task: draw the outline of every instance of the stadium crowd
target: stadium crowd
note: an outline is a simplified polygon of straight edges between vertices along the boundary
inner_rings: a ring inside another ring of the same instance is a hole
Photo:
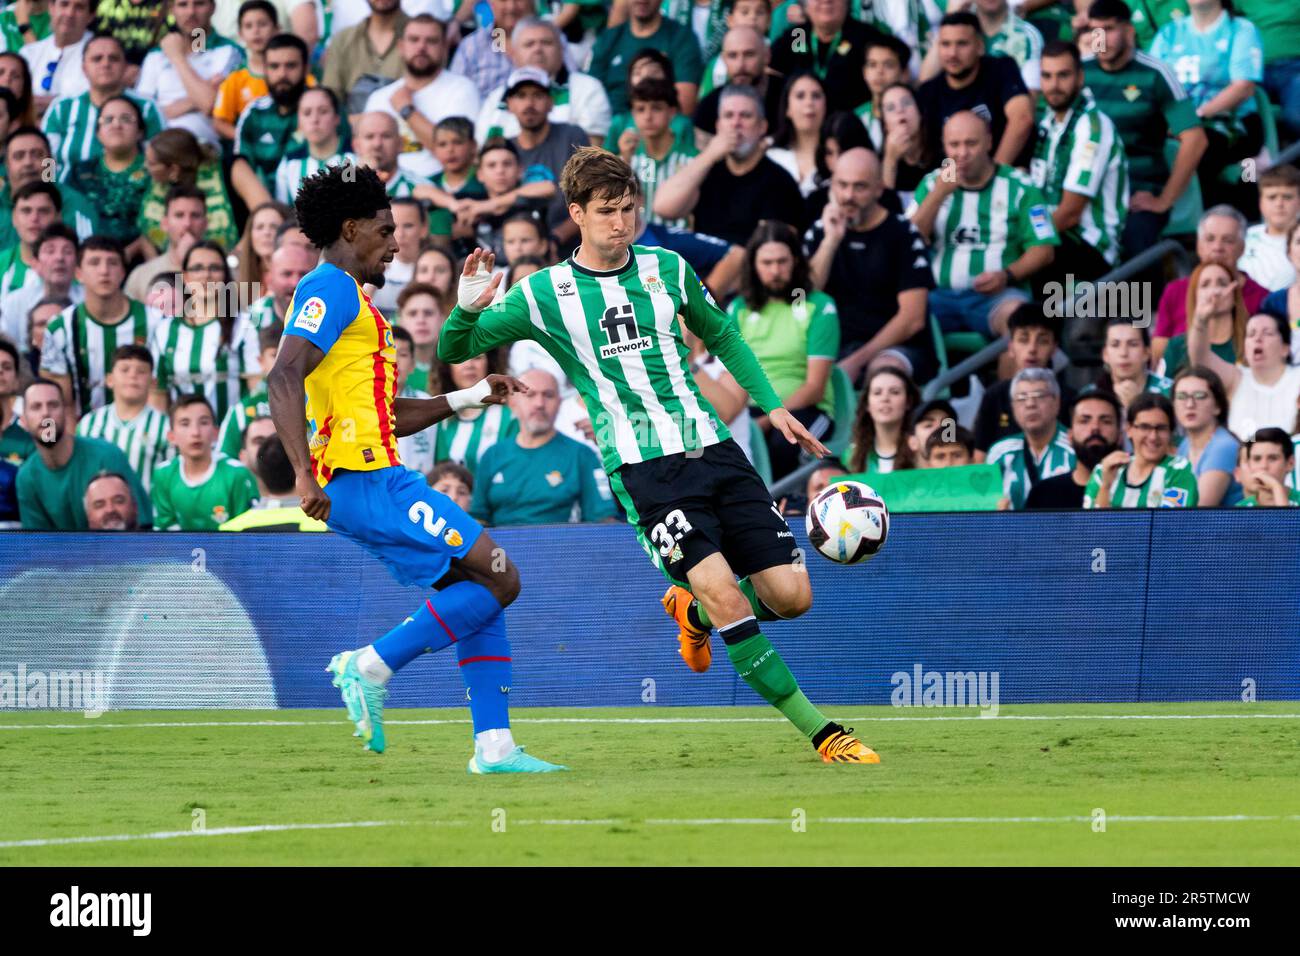
[[[602,412],[585,407],[560,367],[533,342],[451,366],[435,355],[463,258],[478,245],[494,251],[508,286],[572,253],[578,235],[556,183],[574,147],[601,144],[631,165],[643,187],[638,243],[680,252],[741,331],[789,410],[843,457],[817,465],[791,510],[835,476],[993,464],[1001,471],[1003,508],[1300,505],[1300,172],[1274,155],[1300,138],[1300,4],[1268,0],[999,0],[486,0],[16,0],[0,12],[0,526],[41,530],[325,530],[297,509],[292,470],[272,424],[262,379],[273,365],[294,286],[318,262],[291,209],[299,183],[326,165],[368,164],[387,184],[399,251],[371,299],[392,323],[402,397],[465,389],[492,371],[520,376],[532,389],[503,406],[467,409],[400,444],[402,460],[488,525],[616,520],[616,506],[594,447]],[[718,360],[685,331],[694,381],[765,477],[779,480],[802,466]],[[1122,308],[1077,309],[1076,293],[1171,235],[1191,247],[1195,269],[1179,277],[1168,258],[1126,277]],[[957,358],[1001,338],[1008,348],[976,377],[921,394]]]

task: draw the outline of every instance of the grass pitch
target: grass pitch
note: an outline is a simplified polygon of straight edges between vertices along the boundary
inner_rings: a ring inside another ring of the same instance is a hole
[[[515,737],[537,755],[567,764],[572,772],[540,776],[472,777],[465,773],[471,732],[465,711],[391,710],[388,754],[363,753],[339,711],[117,711],[90,721],[77,714],[0,711],[0,865],[435,865],[514,864],[1297,865],[1300,859],[1300,703],[1172,704],[1007,706],[995,720],[951,710],[907,710],[850,706],[825,709],[883,755],[881,766],[825,766],[796,732],[766,708],[521,709],[515,713]]]

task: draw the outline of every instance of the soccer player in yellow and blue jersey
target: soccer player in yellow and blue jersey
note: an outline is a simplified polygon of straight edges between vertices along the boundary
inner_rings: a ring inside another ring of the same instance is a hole
[[[462,408],[502,403],[511,391],[528,391],[518,380],[496,374],[463,391],[427,399],[397,399],[395,353],[390,325],[362,289],[362,284],[383,285],[385,267],[397,252],[394,223],[384,185],[371,168],[348,165],[326,167],[303,183],[294,203],[300,228],[323,253],[321,263],[298,283],[288,308],[283,342],[267,383],[271,415],[293,467],[302,510],[379,558],[402,584],[437,588],[409,617],[371,645],[334,656],[328,668],[367,749],[378,753],[385,749],[382,714],[388,679],[417,656],[455,644],[473,719],[476,752],[469,762],[470,773],[543,772],[566,769],[525,754],[510,735],[507,697],[511,681],[511,658],[503,611],[519,593],[518,572],[482,529],[452,500],[431,488],[422,474],[402,466],[396,439],[422,430]]]

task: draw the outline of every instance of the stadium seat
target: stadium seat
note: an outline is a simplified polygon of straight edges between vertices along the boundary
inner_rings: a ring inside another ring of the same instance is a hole
[[[1193,173],[1186,188],[1170,211],[1170,218],[1162,233],[1162,238],[1169,238],[1195,234],[1204,207],[1199,178]],[[1165,160],[1172,170],[1178,150],[1178,140],[1166,140],[1165,151]]]
[[[837,458],[847,448],[851,437],[852,425],[856,409],[857,395],[852,382],[847,373],[838,365],[833,365],[830,382],[833,399],[833,417],[835,424],[834,434],[823,443]]]
[[[1262,151],[1271,161],[1279,155],[1280,149],[1274,106],[1262,84],[1255,84],[1254,101],[1262,121],[1264,142]],[[1225,183],[1235,185],[1241,181],[1240,163],[1232,163],[1224,168],[1220,178]]]
[[[768,448],[765,434],[759,427],[755,420],[751,416],[749,420],[750,438],[750,457],[755,469],[765,484],[770,487],[773,482]]]

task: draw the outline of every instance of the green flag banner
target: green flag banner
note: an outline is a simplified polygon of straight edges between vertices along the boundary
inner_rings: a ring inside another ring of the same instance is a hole
[[[874,473],[843,476],[865,483],[879,493],[891,513],[901,513],[996,510],[1003,493],[1001,468],[993,463],[928,469],[911,469],[886,473]]]

